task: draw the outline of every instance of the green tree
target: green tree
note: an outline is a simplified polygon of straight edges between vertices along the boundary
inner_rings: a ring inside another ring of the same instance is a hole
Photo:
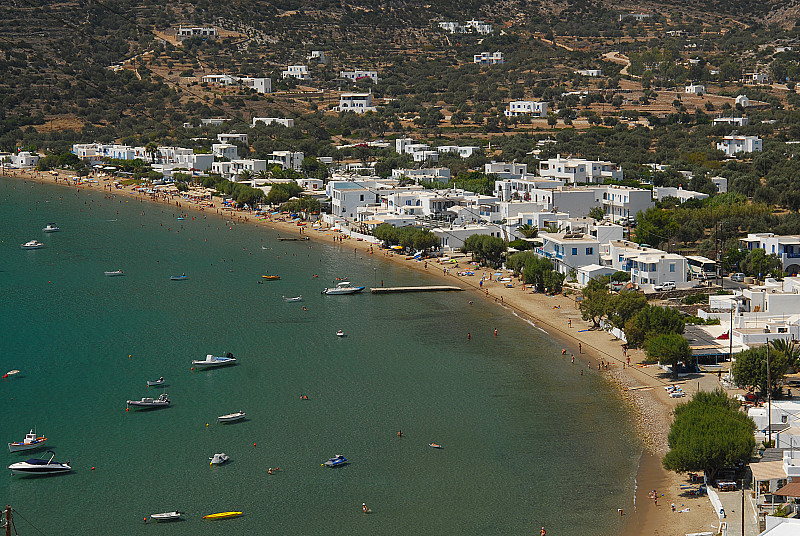
[[[269,192],[266,197],[266,202],[270,204],[280,204],[286,202],[291,198],[298,195],[302,192],[302,188],[297,183],[291,182],[293,183],[281,183],[273,184]]]
[[[607,317],[613,326],[620,329],[624,329],[627,322],[635,316],[641,310],[647,306],[647,298],[640,292],[633,290],[623,290],[617,294],[610,297],[610,313]]]
[[[597,207],[593,207],[589,212],[588,216],[591,217],[597,221],[601,221],[603,220],[605,215],[604,210],[602,207],[598,206]]]
[[[482,235],[477,234],[467,237],[461,249],[463,253],[471,253],[473,259],[485,262],[491,266],[499,266],[503,256],[507,250],[506,242],[501,238],[488,235]]]
[[[653,207],[649,209],[637,217],[638,224],[635,231],[636,240],[641,243],[646,243],[654,246],[667,241],[677,233],[679,226],[672,212]]]
[[[666,365],[671,365],[673,377],[677,379],[679,363],[687,363],[691,360],[692,352],[688,342],[683,336],[675,333],[661,333],[648,338],[645,343],[648,360],[652,362],[657,362]]]
[[[635,348],[641,347],[644,343],[646,339],[658,334],[674,333],[682,334],[684,330],[684,321],[679,312],[675,309],[657,306],[649,305],[640,310],[637,314],[626,323],[625,328],[625,333],[627,342],[630,347]]]
[[[769,275],[781,277],[781,272],[782,264],[780,259],[774,255],[767,255],[764,249],[756,248],[749,251],[740,262],[741,271],[750,276],[756,277],[761,279]]]
[[[552,262],[548,259],[533,255],[526,258],[523,274],[524,280],[526,284],[531,285],[539,292],[560,292],[562,287],[565,276],[554,270]]]
[[[724,391],[719,389],[713,392],[699,392],[688,402],[680,405],[675,409],[674,418],[668,437],[669,451],[661,461],[665,469],[680,473],[688,471],[703,471],[708,478],[713,480],[720,469],[749,460],[755,447],[754,431],[755,427],[754,421],[740,410],[738,402],[728,397]]]
[[[776,353],[781,353],[785,355],[790,365],[796,369],[800,368],[800,344],[786,339],[776,339],[771,342],[772,347]]]
[[[737,356],[732,368],[733,377],[736,384],[742,387],[757,387],[761,393],[767,393],[768,384],[773,397],[779,393],[790,364],[788,355],[784,352],[771,351],[769,357],[769,385],[767,379],[767,345],[740,352]]]
[[[601,323],[607,316],[611,308],[611,295],[608,288],[608,276],[590,280],[586,287],[582,291],[582,300],[579,305],[583,320],[591,320],[595,329],[600,327]]]

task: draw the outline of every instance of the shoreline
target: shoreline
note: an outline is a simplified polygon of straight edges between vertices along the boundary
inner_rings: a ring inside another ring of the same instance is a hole
[[[640,365],[645,356],[641,350],[629,351],[630,367],[622,356],[621,342],[605,331],[587,329],[574,300],[564,295],[548,296],[523,289],[521,283],[512,277],[512,288],[491,279],[481,279],[477,270],[474,276],[458,276],[458,272],[472,267],[467,264],[471,259],[465,257],[456,264],[443,264],[440,260],[416,261],[383,249],[374,252],[374,244],[351,238],[329,229],[316,230],[297,226],[294,222],[276,221],[270,218],[256,219],[252,213],[220,208],[215,202],[206,207],[177,195],[150,196],[127,187],[114,189],[110,181],[101,180],[94,184],[70,184],[71,176],[36,172],[13,174],[7,171],[1,175],[9,178],[101,192],[105,195],[119,195],[169,206],[183,213],[213,214],[232,221],[263,226],[293,237],[300,236],[301,232],[311,238],[331,244],[353,246],[355,254],[375,255],[381,252],[386,259],[422,273],[426,273],[450,284],[456,283],[477,298],[494,299],[496,304],[557,340],[565,351],[572,354],[591,371],[602,375],[621,395],[621,400],[631,414],[631,424],[643,447],[637,466],[634,489],[622,507],[625,518],[622,533],[629,536],[641,534],[687,534],[718,521],[706,498],[690,499],[680,496],[680,485],[687,482],[683,476],[667,472],[661,465],[661,459],[667,450],[667,438],[673,409],[681,400],[669,398],[663,387],[675,383],[681,385],[690,395],[697,390],[685,379],[674,382],[656,366]],[[671,512],[669,505],[673,503],[690,506],[690,512],[681,515]],[[648,493],[655,489],[662,496],[659,505],[648,498]],[[599,366],[602,359],[608,368]],[[630,499],[635,506],[629,511]]]

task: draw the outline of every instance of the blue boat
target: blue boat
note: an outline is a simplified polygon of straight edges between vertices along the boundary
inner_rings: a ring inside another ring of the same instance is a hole
[[[172,276],[171,275],[170,280],[175,281],[180,281],[187,280],[188,278],[185,273],[184,274],[177,276]]]
[[[329,467],[336,467],[341,466],[347,464],[347,459],[342,455],[336,455],[322,464],[323,465]]]

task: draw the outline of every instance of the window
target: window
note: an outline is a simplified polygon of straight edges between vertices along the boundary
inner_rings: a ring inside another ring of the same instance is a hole
[[[674,273],[675,271],[675,265],[674,263],[670,263],[669,268],[669,272]]]
[[[362,195],[364,194],[360,195],[360,201],[364,201],[364,195]]]
[[[577,255],[578,248],[572,248],[572,255],[575,256]]]
[[[586,255],[593,255],[593,248],[591,247],[587,247],[586,250]]]

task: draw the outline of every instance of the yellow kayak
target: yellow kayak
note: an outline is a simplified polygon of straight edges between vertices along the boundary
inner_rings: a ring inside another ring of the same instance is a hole
[[[262,275],[262,278],[269,280],[279,280],[280,278],[280,276],[276,275]]]
[[[237,517],[243,515],[243,512],[238,512],[233,511],[229,512],[224,512],[212,514],[207,515],[203,516],[203,519],[224,519],[233,517]]]

